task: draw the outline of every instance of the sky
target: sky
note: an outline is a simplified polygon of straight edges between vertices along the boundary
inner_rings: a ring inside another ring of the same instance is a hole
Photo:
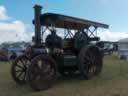
[[[34,12],[33,7],[36,3],[44,7],[43,8],[42,13],[49,12],[58,13],[71,16],[77,17],[90,20],[99,22],[104,23],[110,25],[109,30],[102,30],[98,31],[98,36],[100,36],[102,41],[103,40],[116,41],[121,39],[123,38],[127,38],[128,36],[128,11],[127,13],[128,7],[128,0],[0,0],[0,43],[4,42],[13,41],[30,41],[32,36],[34,33],[34,28],[32,24],[33,14]]]

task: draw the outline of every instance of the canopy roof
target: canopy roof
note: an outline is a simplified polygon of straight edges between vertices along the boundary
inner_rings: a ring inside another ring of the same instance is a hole
[[[53,25],[58,28],[62,28],[77,29],[82,29],[89,28],[91,26],[104,28],[108,28],[109,26],[105,24],[100,23],[88,20],[86,20],[74,17],[67,16],[53,13],[44,13],[46,14],[42,14],[41,17],[41,24],[44,25],[49,26]]]

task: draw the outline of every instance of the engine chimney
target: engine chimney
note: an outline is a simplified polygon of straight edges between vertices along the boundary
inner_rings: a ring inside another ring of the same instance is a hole
[[[41,44],[41,24],[40,20],[41,12],[42,7],[38,5],[35,5],[34,8],[34,17],[35,31],[35,41],[34,39],[35,46],[40,46]]]

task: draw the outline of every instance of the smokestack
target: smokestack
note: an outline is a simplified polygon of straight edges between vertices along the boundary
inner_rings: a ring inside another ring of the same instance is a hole
[[[34,17],[35,31],[35,40],[34,41],[36,46],[40,46],[41,42],[41,24],[40,20],[41,12],[42,7],[39,5],[35,5],[34,8]]]

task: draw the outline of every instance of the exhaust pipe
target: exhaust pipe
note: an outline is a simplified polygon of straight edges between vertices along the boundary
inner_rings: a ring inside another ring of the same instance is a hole
[[[34,8],[34,18],[35,32],[35,39],[34,37],[35,41],[34,39],[35,46],[40,46],[41,44],[41,24],[40,20],[41,12],[42,7],[39,5],[35,5]]]

